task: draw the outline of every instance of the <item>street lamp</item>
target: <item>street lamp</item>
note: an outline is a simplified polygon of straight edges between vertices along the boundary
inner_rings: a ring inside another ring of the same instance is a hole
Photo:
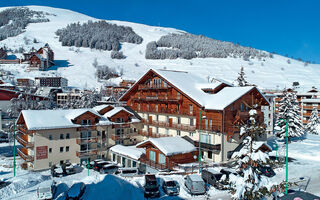
[[[285,121],[286,125],[286,188],[285,193],[287,196],[288,190],[288,119],[280,119],[281,122],[282,120]]]
[[[202,158],[201,153],[201,110],[199,112],[199,154],[198,158],[199,162],[199,174],[201,174],[201,156]],[[203,116],[202,118],[205,119],[206,119],[206,116]]]
[[[16,154],[16,150],[15,139],[16,141],[15,132],[15,121],[13,118],[13,139],[14,143],[13,154],[14,157],[13,162],[13,168],[14,172],[13,170],[14,176],[15,178],[16,172],[16,159],[15,161]]]

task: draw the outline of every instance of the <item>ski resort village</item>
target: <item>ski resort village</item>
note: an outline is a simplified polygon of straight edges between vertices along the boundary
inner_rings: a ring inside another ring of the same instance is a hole
[[[64,199],[91,200],[189,199],[254,200],[262,199],[297,200],[320,200],[320,64],[280,55],[171,28],[166,28],[121,21],[98,19],[69,10],[40,6],[0,7],[0,199],[25,200],[48,199],[60,200]]]

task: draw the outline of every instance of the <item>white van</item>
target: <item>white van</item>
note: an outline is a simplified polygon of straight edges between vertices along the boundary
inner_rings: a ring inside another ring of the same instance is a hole
[[[198,195],[205,194],[206,190],[205,189],[205,183],[201,177],[200,175],[196,174],[190,174],[192,175],[187,175],[185,178],[185,185],[188,190],[190,194],[194,195]]]

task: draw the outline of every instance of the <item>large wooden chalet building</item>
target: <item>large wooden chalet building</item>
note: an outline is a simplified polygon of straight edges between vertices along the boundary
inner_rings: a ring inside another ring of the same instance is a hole
[[[210,83],[206,79],[190,73],[180,71],[160,70],[151,69],[139,79],[119,100],[124,101],[141,116],[145,127],[138,133],[146,137],[181,136],[198,146],[199,136],[199,130],[201,133],[201,145],[202,155],[205,160],[217,162],[226,161],[230,153],[241,143],[242,139],[239,133],[239,123],[246,122],[249,118],[249,110],[253,105],[257,105],[258,121],[263,123],[264,117],[261,111],[261,106],[267,106],[269,103],[260,91],[255,86],[245,87],[234,87],[228,82],[216,80]]]

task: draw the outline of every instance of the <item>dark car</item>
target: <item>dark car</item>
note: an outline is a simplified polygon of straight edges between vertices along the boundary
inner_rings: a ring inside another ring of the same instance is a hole
[[[54,177],[62,177],[64,175],[63,170],[61,166],[53,165],[51,167],[51,175]]]
[[[179,186],[178,182],[177,182],[173,180],[163,180],[162,187],[164,192],[169,195],[179,195],[180,190],[180,186]]]
[[[94,163],[93,168],[95,171],[100,171],[100,170],[104,165],[111,164],[111,162],[107,161],[101,161]]]
[[[79,182],[74,184],[70,187],[70,188],[67,193],[67,199],[70,200],[79,200],[84,193],[86,188],[86,186],[83,182]]]
[[[272,177],[276,175],[276,174],[273,169],[269,166],[263,166],[259,165],[257,169],[258,169],[259,172],[263,175],[268,177]]]
[[[102,167],[99,172],[102,174],[115,174],[118,170],[119,168],[120,167],[115,164],[108,164],[103,166]]]
[[[160,197],[160,195],[159,186],[155,175],[147,174],[149,175],[145,175],[145,179],[144,192],[144,197],[147,198],[152,197],[150,198]]]
[[[65,163],[61,165],[63,173],[64,176],[71,175],[76,173],[76,171],[74,167],[71,163]]]
[[[220,189],[221,188],[219,182],[221,178],[223,175],[223,174],[217,171],[212,168],[207,168],[209,169],[203,169],[201,175],[201,176],[205,183],[207,183],[215,187],[216,188]]]

